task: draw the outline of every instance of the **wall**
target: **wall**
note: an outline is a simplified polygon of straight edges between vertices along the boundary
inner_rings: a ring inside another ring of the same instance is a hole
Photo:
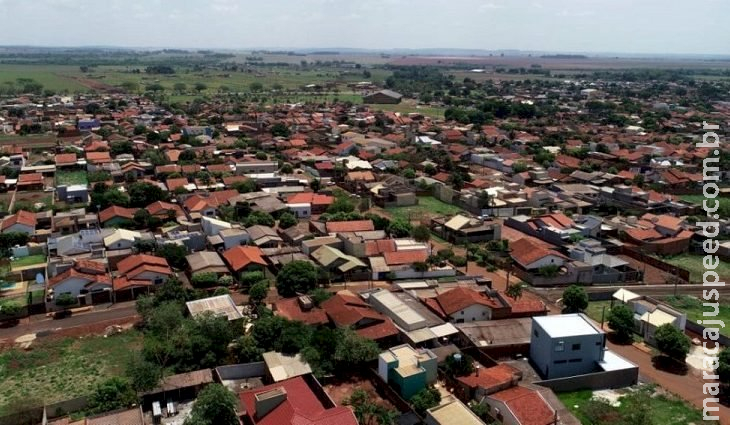
[[[458,321],[461,320],[464,322],[470,322],[478,320],[492,320],[491,313],[491,309],[481,305],[476,304],[468,307],[460,311],[456,312],[451,316],[453,320],[448,320],[453,323],[462,323]]]
[[[67,414],[83,410],[89,404],[85,396],[73,399],[67,400],[51,404],[46,406],[46,413],[49,420],[67,415]],[[16,414],[0,417],[0,425],[33,425],[41,422],[43,414],[43,406],[39,406]]]
[[[585,389],[599,390],[606,389],[624,388],[634,385],[638,382],[639,368],[637,367],[632,369],[627,369],[612,371],[607,371],[555,379],[533,382],[535,384],[550,388],[555,392],[570,392]]]
[[[220,380],[232,380],[266,376],[268,372],[265,362],[258,362],[221,366],[214,369],[215,373]]]
[[[553,338],[534,320],[532,324],[533,333],[531,337],[530,352],[530,358],[536,366],[536,370],[543,376],[549,379],[589,373],[596,369],[596,364],[602,357],[605,344],[603,334],[587,335]],[[555,351],[562,341],[562,351]],[[578,349],[572,350],[575,344],[581,345]],[[570,360],[580,360],[572,362]]]

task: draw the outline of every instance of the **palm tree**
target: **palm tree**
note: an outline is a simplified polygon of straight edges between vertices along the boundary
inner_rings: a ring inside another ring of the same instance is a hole
[[[520,282],[513,285],[509,285],[505,290],[505,294],[511,298],[518,300],[523,294],[524,287],[522,283]]]

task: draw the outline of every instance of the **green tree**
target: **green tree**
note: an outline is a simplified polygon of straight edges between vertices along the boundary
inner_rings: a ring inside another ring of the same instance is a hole
[[[564,311],[567,313],[577,313],[584,310],[588,305],[588,297],[583,287],[576,285],[572,285],[563,292],[562,302],[563,300]]]
[[[411,224],[407,221],[401,219],[397,219],[390,222],[387,230],[391,237],[397,238],[401,238],[409,236],[411,234],[412,228]]]
[[[376,358],[380,352],[378,345],[372,340],[360,336],[353,330],[349,328],[338,329],[339,336],[334,355],[334,359],[336,362],[339,370],[350,370],[362,366]]]
[[[293,169],[292,165],[288,163],[284,163],[286,164],[283,164],[279,171],[283,174],[292,174],[294,170]]]
[[[208,88],[206,84],[199,82],[194,85],[194,87],[195,91],[199,93],[207,89]]]
[[[119,377],[113,377],[97,385],[94,391],[89,398],[89,403],[88,407],[91,412],[96,413],[100,413],[129,407],[138,402],[136,393],[129,382]]]
[[[259,92],[263,90],[263,84],[259,82],[253,82],[249,84],[249,88],[251,92]]]
[[[726,385],[730,384],[730,347],[726,347],[719,353],[718,360],[719,364],[717,370],[719,377],[720,382]]]
[[[524,287],[521,283],[516,283],[518,284],[512,284],[507,287],[505,291],[505,294],[510,297],[516,300],[517,300],[522,297],[523,293]]]
[[[316,306],[320,306],[320,304],[332,297],[333,293],[323,288],[314,288],[309,294],[311,298],[314,305]]]
[[[291,133],[288,127],[283,123],[275,123],[271,128],[271,134],[275,137],[289,137]]]
[[[249,290],[249,300],[251,304],[256,305],[261,304],[268,294],[269,286],[268,281],[262,280],[252,285]]]
[[[257,188],[254,180],[250,179],[245,180],[236,182],[232,184],[232,188],[236,190],[240,193],[247,193],[255,191]]]
[[[22,308],[21,304],[18,302],[13,300],[9,300],[4,302],[5,303],[0,304],[0,315],[13,316],[17,315],[21,312]]]
[[[249,363],[263,360],[262,359],[263,350],[259,347],[257,342],[253,336],[249,335],[244,335],[235,340],[233,350],[233,352],[237,362],[242,363]]]
[[[373,402],[371,396],[365,390],[358,388],[353,392],[349,398],[345,400],[343,404],[351,406],[359,424],[364,425],[396,425],[398,413],[396,411],[387,409]]]
[[[146,182],[137,182],[130,185],[128,189],[129,197],[131,206],[136,207],[143,208],[157,201],[167,201],[169,198],[169,193],[165,191],[157,185]]]
[[[187,86],[186,84],[181,82],[176,82],[173,87],[176,92],[181,93],[185,92],[187,90]]]
[[[440,392],[435,387],[427,387],[415,394],[410,400],[411,403],[415,411],[421,416],[425,416],[427,410],[438,405],[441,400]]]
[[[286,229],[296,225],[298,222],[297,218],[290,212],[284,212],[279,218],[279,227],[283,229]]]
[[[272,215],[268,213],[261,211],[252,211],[244,221],[245,226],[248,227],[255,225],[262,225],[266,226],[271,227],[275,226],[276,222]]]
[[[74,305],[78,302],[76,297],[69,293],[62,293],[57,297],[55,302],[57,306],[66,307]]]
[[[193,406],[190,417],[185,421],[185,425],[236,425],[240,424],[236,411],[238,403],[235,395],[224,386],[217,383],[213,383],[204,388],[199,394]]]
[[[614,332],[617,338],[621,341],[630,341],[631,339],[634,327],[633,311],[624,305],[617,305],[611,309],[607,320],[610,327]]]
[[[156,388],[162,376],[162,369],[159,364],[146,360],[142,355],[135,355],[127,362],[126,369],[126,375],[131,385],[135,391],[142,392],[149,391]]]
[[[431,236],[431,232],[428,226],[421,224],[414,227],[412,231],[412,236],[416,241],[426,243],[430,240]]]
[[[318,274],[316,267],[308,261],[296,260],[285,265],[278,274],[276,285],[279,295],[285,297],[290,297],[300,293],[307,293],[316,287]]]
[[[188,253],[187,247],[178,244],[166,243],[158,246],[156,252],[155,252],[157,256],[165,258],[169,264],[171,266],[181,270],[186,268],[187,264],[186,257]]]
[[[473,359],[468,356],[464,354],[458,354],[459,358],[455,357],[457,354],[452,354],[447,357],[444,364],[444,368],[448,376],[458,377],[463,376],[467,376],[473,373],[474,371]]]
[[[691,343],[689,338],[681,331],[670,324],[665,324],[656,329],[654,336],[656,342],[656,346],[658,350],[668,357],[681,362],[685,362],[686,357],[689,352]]]
[[[204,272],[200,273],[196,273],[192,275],[191,280],[192,285],[197,288],[208,288],[214,286],[218,283],[218,277],[216,273],[212,272]]]

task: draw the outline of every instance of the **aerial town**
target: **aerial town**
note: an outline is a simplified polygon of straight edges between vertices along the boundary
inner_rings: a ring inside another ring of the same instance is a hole
[[[359,55],[259,51],[237,56],[209,51],[103,52],[99,54],[0,50],[0,424],[353,425],[449,425],[698,424],[714,416],[708,423],[730,424],[730,330],[703,319],[703,273],[709,266],[723,282],[730,275],[730,151],[725,143],[730,123],[730,63],[609,63],[609,59],[496,55],[458,59],[420,55]],[[713,158],[720,184],[714,233],[700,223],[706,221],[706,159]],[[717,284],[714,320],[730,320],[729,291]],[[709,123],[717,124],[723,148],[698,147]],[[702,345],[715,341],[720,351],[710,363]],[[714,240],[715,268],[703,255]],[[706,384],[716,388],[714,403],[706,404]],[[30,64],[42,55],[49,65]]]

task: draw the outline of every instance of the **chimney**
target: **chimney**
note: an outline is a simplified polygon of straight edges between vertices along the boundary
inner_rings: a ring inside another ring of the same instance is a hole
[[[264,417],[270,412],[276,408],[287,399],[287,394],[284,387],[277,387],[277,388],[257,394],[255,396],[255,406],[257,419],[260,419]]]

